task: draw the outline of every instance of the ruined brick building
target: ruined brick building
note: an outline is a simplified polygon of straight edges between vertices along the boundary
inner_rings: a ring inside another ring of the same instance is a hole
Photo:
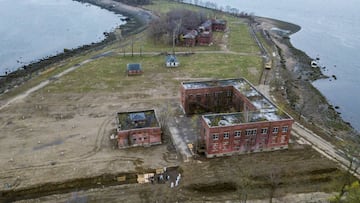
[[[154,110],[145,110],[147,111],[125,112],[121,112],[117,113],[116,119],[117,129],[117,133],[112,139],[116,140],[118,148],[125,148],[139,146],[149,146],[157,144],[161,144],[161,129],[160,125],[158,121]]]
[[[263,95],[249,82],[243,78],[235,79],[194,82],[183,82],[181,86],[181,104],[186,114],[209,113],[201,116],[200,143],[206,156],[211,157],[226,155],[266,151],[281,149],[287,149],[289,140],[291,128],[294,121],[291,117],[281,110],[267,98]]]

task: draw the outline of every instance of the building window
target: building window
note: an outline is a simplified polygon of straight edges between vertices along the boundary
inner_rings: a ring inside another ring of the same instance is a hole
[[[257,133],[257,129],[249,129],[247,130],[246,130],[245,134],[248,135],[256,135]]]
[[[278,133],[278,127],[274,127],[273,129],[273,133]]]
[[[213,134],[213,140],[218,140],[219,138],[219,134]]]
[[[229,132],[224,132],[224,139],[229,139]]]
[[[199,102],[201,101],[201,95],[197,94],[199,95],[196,95],[196,99],[198,103]]]
[[[241,135],[241,131],[235,131],[234,136],[234,137],[239,138]]]
[[[261,130],[261,134],[267,134],[268,128],[262,128]]]
[[[280,142],[283,143],[287,142],[286,141],[286,135],[282,135]]]
[[[284,126],[283,128],[282,126],[282,132],[286,133],[287,131],[288,133],[288,126]]]
[[[227,97],[231,97],[232,95],[232,91],[228,90],[230,91],[227,91]]]

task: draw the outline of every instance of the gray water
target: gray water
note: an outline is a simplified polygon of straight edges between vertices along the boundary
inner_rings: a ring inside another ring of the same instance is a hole
[[[0,0],[0,76],[7,72],[12,72],[20,67],[48,56],[54,55],[62,52],[66,49],[76,48],[83,45],[101,41],[105,38],[103,33],[112,31],[115,28],[123,24],[122,16],[108,11],[99,7],[81,3],[70,0]]]
[[[291,42],[297,48],[306,52],[310,57],[314,58],[319,57],[321,66],[325,66],[324,74],[330,76],[335,75],[337,80],[331,79],[317,80],[313,84],[323,94],[333,106],[340,106],[338,110],[341,114],[344,120],[349,122],[358,130],[360,130],[360,81],[358,77],[360,77],[360,0],[348,0],[344,1],[334,0],[243,0],[210,0],[225,8],[227,5],[249,13],[253,12],[255,15],[273,18],[298,24],[302,27],[301,31],[291,36]]]

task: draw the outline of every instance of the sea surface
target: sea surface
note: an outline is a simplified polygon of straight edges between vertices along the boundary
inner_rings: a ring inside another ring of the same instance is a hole
[[[297,48],[306,52],[310,57],[314,58],[319,57],[321,66],[326,67],[323,73],[329,76],[335,75],[337,79],[332,78],[315,81],[313,84],[328,100],[331,105],[340,107],[338,110],[341,114],[344,120],[350,122],[353,127],[360,131],[360,0],[347,0],[345,1],[333,0],[236,0],[209,0],[224,8],[228,5],[237,9],[260,16],[273,18],[294,23],[303,27],[299,32],[291,36],[291,42]]]
[[[124,24],[123,16],[113,13],[99,7],[70,0],[0,0],[0,75],[11,72],[23,66],[49,56],[55,55],[62,52],[66,49],[76,48],[83,45],[101,41],[105,38],[103,32],[109,32],[120,25]]]

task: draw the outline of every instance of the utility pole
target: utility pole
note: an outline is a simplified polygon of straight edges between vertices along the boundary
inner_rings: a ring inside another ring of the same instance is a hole
[[[134,50],[133,51],[134,45],[134,40],[133,36],[131,42],[132,52],[132,56],[133,58],[133,54]]]
[[[176,26],[173,31],[172,42],[173,42],[172,53],[174,56],[175,54],[175,38],[176,40],[175,35],[176,34],[179,32],[180,27],[182,23],[182,19],[181,18],[178,22],[177,20]]]

